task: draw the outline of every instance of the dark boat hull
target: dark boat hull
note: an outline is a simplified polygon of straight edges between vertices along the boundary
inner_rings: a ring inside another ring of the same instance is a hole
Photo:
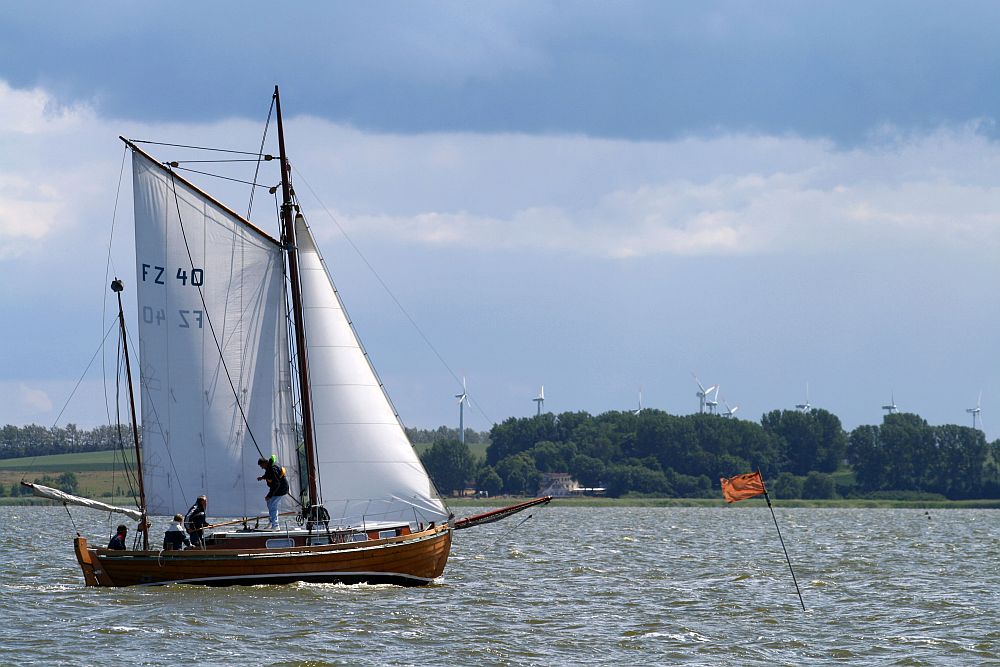
[[[450,551],[452,529],[448,525],[408,535],[369,542],[270,549],[221,549],[173,551],[118,551],[88,547],[85,537],[75,538],[76,554],[88,586],[107,586],[160,585],[179,583],[215,586],[273,584],[283,584],[301,581],[319,583],[386,583],[409,586],[426,585],[442,574]]]

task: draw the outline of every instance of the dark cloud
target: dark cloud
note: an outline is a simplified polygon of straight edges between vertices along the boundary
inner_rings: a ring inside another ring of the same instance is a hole
[[[289,109],[376,130],[408,133],[446,130],[578,133],[597,136],[652,139],[735,130],[831,137],[851,143],[884,123],[919,128],[994,116],[998,105],[998,58],[993,29],[1000,17],[1000,5],[981,3],[706,2],[700,3],[621,2],[600,4],[550,2],[464,3],[318,3],[307,7],[232,0],[208,3],[18,3],[6,5],[0,29],[0,76],[18,87],[40,84],[67,100],[91,99],[105,115],[142,120],[198,120],[266,114],[268,88],[278,81],[287,91]]]

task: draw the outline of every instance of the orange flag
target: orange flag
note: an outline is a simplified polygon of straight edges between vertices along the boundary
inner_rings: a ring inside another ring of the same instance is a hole
[[[766,493],[763,481],[758,470],[757,472],[739,475],[729,478],[720,478],[721,485],[724,498],[729,503],[747,499]]]

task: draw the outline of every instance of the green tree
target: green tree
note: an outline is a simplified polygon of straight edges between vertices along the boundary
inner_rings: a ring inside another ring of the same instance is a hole
[[[435,442],[421,457],[422,462],[435,485],[441,493],[448,494],[456,490],[461,491],[475,471],[475,461],[468,446],[454,439]]]
[[[666,469],[664,473],[668,486],[676,497],[685,498],[696,498],[715,497],[716,493],[712,490],[710,477],[703,475],[696,476],[677,473],[670,469]]]
[[[820,427],[810,413],[790,410],[775,410],[762,417],[762,425],[766,431],[776,434],[784,441],[789,471],[798,475],[804,475],[814,468],[822,435]]]
[[[560,441],[559,431],[554,414],[549,413],[529,418],[510,418],[492,428],[490,434],[491,443],[487,449],[487,463],[494,466],[502,459],[526,451],[542,441]]]
[[[63,472],[56,482],[56,487],[67,493],[74,494],[77,492],[78,482],[76,475],[72,472]]]
[[[492,466],[484,465],[480,470],[477,479],[477,486],[478,490],[484,492],[490,496],[495,496],[499,494],[503,487],[503,480]]]
[[[538,443],[527,452],[533,457],[539,472],[566,472],[569,468],[571,460],[577,455],[577,446],[571,442],[558,442],[544,441]]]
[[[797,476],[789,472],[785,471],[780,473],[773,481],[768,484],[769,491],[775,498],[782,499],[796,499],[802,497],[803,485],[803,478]]]
[[[503,489],[505,493],[516,495],[532,495],[537,492],[541,476],[535,465],[534,459],[525,451],[515,455],[507,457],[497,463],[496,470],[503,481]]]
[[[805,499],[830,499],[835,497],[835,484],[833,478],[828,474],[815,471],[811,471],[806,477],[802,484],[802,488],[801,497]]]
[[[608,481],[607,494],[612,497],[619,497],[628,493],[634,493],[669,496],[675,496],[674,492],[663,472],[653,470],[642,465],[628,464],[611,466],[607,471]]]
[[[891,463],[882,444],[879,426],[863,425],[854,429],[849,436],[847,449],[848,461],[854,470],[858,487],[865,492],[872,492],[883,488],[888,477],[887,469]]]
[[[604,462],[597,458],[583,454],[577,454],[571,461],[569,467],[570,474],[584,487],[596,487],[601,484],[604,478],[606,468]]]
[[[929,485],[929,471],[936,454],[935,431],[919,415],[904,413],[886,414],[878,433],[887,462],[882,490],[926,490]]]

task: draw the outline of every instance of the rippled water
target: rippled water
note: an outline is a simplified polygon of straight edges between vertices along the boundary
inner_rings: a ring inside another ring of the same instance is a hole
[[[1000,510],[777,509],[777,515],[808,611],[802,611],[767,508],[747,505],[721,508],[542,508],[518,528],[521,517],[457,533],[446,576],[430,587],[311,585],[205,588],[189,586],[117,589],[86,589],[72,552],[73,524],[63,508],[0,508],[4,529],[0,542],[0,664],[255,664],[278,665],[376,664],[409,665],[625,664],[698,665],[1000,665]],[[83,509],[72,514],[77,527],[95,542],[106,540],[107,520]],[[457,508],[460,516],[476,512],[474,508]]]

